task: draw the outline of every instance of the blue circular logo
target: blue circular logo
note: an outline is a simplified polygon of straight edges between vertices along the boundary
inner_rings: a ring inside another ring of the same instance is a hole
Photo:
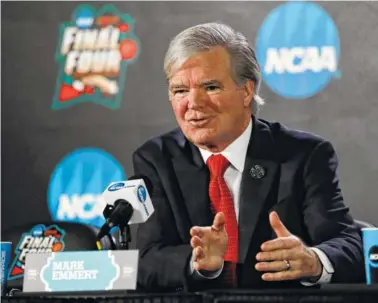
[[[378,247],[377,245],[373,245],[369,250],[369,259],[372,266],[377,267],[378,267]]]
[[[52,174],[48,190],[48,207],[53,220],[60,221],[68,221],[82,223],[92,225],[96,227],[101,227],[105,221],[102,213],[106,205],[106,201],[102,198],[102,194],[109,184],[121,180],[127,180],[122,167],[115,158],[103,150],[95,148],[80,148],[69,154],[58,164]]]
[[[325,10],[316,4],[305,2],[289,2],[274,9],[265,19],[258,32],[256,43],[256,55],[261,68],[262,77],[266,84],[276,93],[287,98],[299,99],[311,97],[323,89],[333,76],[338,76],[338,66],[340,50],[338,29],[332,19]]]
[[[91,6],[87,5],[83,5],[79,7],[78,7],[74,13],[73,15],[76,25],[79,29],[85,29],[89,28],[93,25],[94,21],[95,15],[94,9]]]
[[[114,184],[107,189],[110,191],[116,191],[125,187],[125,183],[121,182]]]
[[[141,185],[140,185],[137,190],[137,192],[138,198],[141,203],[145,202],[147,197],[147,193],[145,187]]]
[[[45,226],[40,224],[35,226],[34,226],[31,231],[31,235],[35,237],[41,237],[45,229]]]

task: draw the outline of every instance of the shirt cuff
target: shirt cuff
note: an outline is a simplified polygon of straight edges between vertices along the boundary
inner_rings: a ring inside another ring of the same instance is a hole
[[[313,247],[310,247],[317,255],[321,263],[323,268],[322,273],[319,279],[315,282],[301,281],[301,284],[305,286],[312,286],[318,284],[326,284],[331,282],[332,276],[334,272],[334,269],[329,259],[325,253],[321,250],[317,248]]]
[[[195,270],[193,266],[193,262],[192,258],[190,258],[189,275],[193,275],[193,277],[195,277],[205,279],[214,279],[220,276],[224,266],[224,261],[222,265],[222,266],[219,270],[215,271],[199,271]]]

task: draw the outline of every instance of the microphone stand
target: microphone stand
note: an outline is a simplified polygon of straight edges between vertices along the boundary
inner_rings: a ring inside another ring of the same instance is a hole
[[[111,246],[111,250],[116,250],[116,243],[115,245],[112,235],[110,233],[106,233],[108,234],[106,235],[109,241]]]
[[[131,235],[130,228],[128,224],[124,225],[126,226],[120,226],[119,229],[119,249],[122,250],[128,250],[129,248],[129,244],[131,241]]]

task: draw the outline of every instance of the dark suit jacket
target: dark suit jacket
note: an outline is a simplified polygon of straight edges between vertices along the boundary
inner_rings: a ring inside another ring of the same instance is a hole
[[[328,256],[335,270],[332,282],[356,282],[364,280],[364,271],[361,234],[344,204],[336,172],[338,160],[332,145],[322,138],[308,133],[288,129],[281,124],[253,118],[253,130],[249,144],[242,178],[239,219],[239,255],[238,274],[239,288],[252,288],[301,287],[300,281],[278,282],[266,282],[261,279],[261,274],[255,270],[256,256],[263,242],[276,237],[269,224],[268,213],[274,209],[291,233],[301,238],[307,245],[319,248]],[[179,128],[171,132],[147,142],[134,153],[133,160],[135,173],[145,175],[152,181],[154,188],[152,199],[155,211],[146,223],[140,225],[137,236],[137,247],[140,251],[140,259],[138,281],[143,288],[155,291],[184,289],[190,291],[216,288],[221,287],[220,279],[197,281],[188,275],[188,266],[191,254],[189,229],[193,226],[210,226],[214,216],[211,211],[208,193],[209,172],[198,149],[186,139]],[[249,169],[256,164],[260,165],[267,171],[262,179],[253,178]]]

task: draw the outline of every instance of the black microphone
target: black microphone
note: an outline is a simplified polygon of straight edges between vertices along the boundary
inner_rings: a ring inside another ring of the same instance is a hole
[[[112,228],[116,226],[123,227],[128,223],[132,216],[134,212],[133,206],[127,201],[123,199],[119,199],[114,202],[114,205],[107,218],[105,222],[97,235],[97,239],[100,240],[109,233]],[[105,208],[104,212],[107,210]]]
[[[98,241],[108,234],[113,227],[117,226],[121,228],[125,227],[133,216],[135,214],[134,209],[136,209],[139,216],[136,220],[140,221],[136,223],[144,222],[153,212],[153,206],[146,207],[145,202],[141,200],[146,200],[148,195],[153,191],[152,183],[147,177],[140,175],[135,175],[130,177],[127,181],[124,181],[113,183],[105,190],[104,195],[107,204],[103,212],[106,221],[101,228],[97,236]],[[136,182],[138,185],[137,197],[134,195],[130,195],[130,189],[134,191]],[[146,214],[144,219],[140,217],[140,208],[145,210]],[[141,181],[143,181],[146,188],[145,191]],[[152,208],[152,212],[147,209],[148,208]],[[128,200],[123,198],[128,196]],[[138,189],[142,188],[141,193]],[[143,203],[143,208],[141,206]]]

